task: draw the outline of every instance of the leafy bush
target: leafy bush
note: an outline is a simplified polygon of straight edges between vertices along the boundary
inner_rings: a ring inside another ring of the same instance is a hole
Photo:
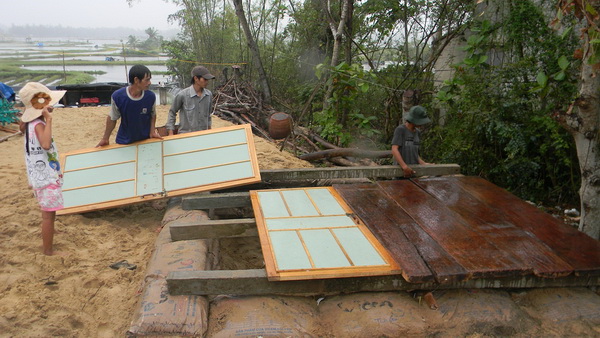
[[[579,183],[578,164],[573,140],[552,117],[553,112],[566,107],[576,94],[575,74],[569,64],[575,61],[569,58],[576,47],[569,32],[560,36],[549,29],[540,10],[530,1],[513,2],[510,12],[504,21],[493,25],[488,22],[480,22],[473,30],[475,34],[468,38],[466,50],[468,54],[464,62],[457,66],[454,78],[446,82],[437,95],[437,100],[445,113],[443,125],[434,127],[425,139],[425,153],[433,155],[436,162],[459,163],[464,174],[482,176],[525,199],[548,202],[577,203],[577,190]],[[502,64],[490,65],[487,56],[500,50],[504,59]]]
[[[361,95],[368,92],[370,86],[369,82],[374,76],[370,73],[363,70],[361,65],[342,63],[332,68],[321,63],[317,68],[317,75],[320,79],[326,71],[330,73],[327,79],[327,85],[333,85],[333,91],[328,103],[328,107],[315,115],[315,121],[321,135],[330,141],[342,146],[347,146],[352,138],[351,130],[359,130],[359,133],[365,133],[369,135],[374,135],[378,133],[378,130],[372,128],[370,122],[377,118],[373,116],[367,116],[361,112],[360,108],[357,104]]]

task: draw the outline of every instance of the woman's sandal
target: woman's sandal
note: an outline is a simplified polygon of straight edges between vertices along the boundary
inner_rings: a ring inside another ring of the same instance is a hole
[[[110,268],[117,270],[122,267],[127,268],[125,269],[133,270],[137,268],[137,265],[128,263],[127,260],[122,260],[109,265]]]

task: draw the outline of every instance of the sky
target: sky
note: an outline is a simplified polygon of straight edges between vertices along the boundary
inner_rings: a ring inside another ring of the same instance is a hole
[[[177,25],[168,23],[167,16],[177,11],[177,7],[173,3],[162,0],[133,0],[131,8],[125,0],[57,0],[53,1],[45,0],[2,0],[0,6],[0,25],[7,27],[13,25],[45,25],[81,28],[106,28],[125,27],[137,29],[144,29],[151,27],[161,30],[176,29]]]

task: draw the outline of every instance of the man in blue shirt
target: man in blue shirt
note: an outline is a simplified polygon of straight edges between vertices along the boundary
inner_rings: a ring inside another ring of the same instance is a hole
[[[108,145],[110,136],[116,125],[118,118],[121,122],[117,133],[116,140],[116,144],[128,144],[150,138],[161,138],[157,132],[155,127],[156,115],[155,107],[156,97],[152,91],[148,90],[151,83],[151,73],[149,69],[142,65],[134,65],[129,72],[129,81],[130,85],[114,92],[111,97],[111,107],[109,115],[106,120],[106,126],[104,134],[97,147]]]

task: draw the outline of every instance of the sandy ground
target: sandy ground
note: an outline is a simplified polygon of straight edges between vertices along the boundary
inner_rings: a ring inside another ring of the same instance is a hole
[[[46,256],[41,253],[40,210],[28,186],[25,172],[22,136],[16,136],[0,143],[0,200],[2,204],[0,213],[0,337],[30,337],[53,336],[78,337],[108,337],[123,336],[129,327],[141,290],[146,263],[150,256],[164,212],[165,203],[145,203],[76,215],[58,216],[56,221],[55,250],[62,252],[63,256]],[[54,113],[54,138],[60,154],[79,149],[94,147],[100,139],[109,107],[57,108]],[[311,167],[309,163],[300,160],[262,139],[254,137],[261,169]],[[112,270],[109,265],[122,259],[138,266],[135,270]],[[162,126],[166,120],[168,106],[158,106],[157,126]],[[230,125],[226,122],[216,118],[213,123],[214,128]],[[11,134],[0,132],[0,139]]]

